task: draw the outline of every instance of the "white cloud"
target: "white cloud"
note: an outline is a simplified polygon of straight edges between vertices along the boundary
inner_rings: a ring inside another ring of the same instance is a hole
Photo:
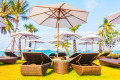
[[[90,11],[96,8],[98,4],[96,1],[97,0],[84,0],[84,5],[85,3],[86,10]]]

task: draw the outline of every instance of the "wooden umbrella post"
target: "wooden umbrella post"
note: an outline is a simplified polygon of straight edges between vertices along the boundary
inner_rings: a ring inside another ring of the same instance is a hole
[[[86,54],[87,52],[87,42],[86,44]]]
[[[36,41],[34,47],[34,53],[35,51],[36,45]]]
[[[58,21],[57,19],[58,23],[58,28],[57,41],[57,55],[58,57],[59,45],[59,30],[60,18],[60,10],[58,10]]]
[[[93,51],[93,40],[92,42],[92,53]]]
[[[25,41],[24,51],[25,53],[26,43],[26,38]]]

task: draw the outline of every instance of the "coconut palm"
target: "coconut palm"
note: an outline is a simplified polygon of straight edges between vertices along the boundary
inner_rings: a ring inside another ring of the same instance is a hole
[[[1,6],[0,17],[4,18],[5,20],[5,22],[7,26],[2,28],[1,30],[2,31],[0,32],[5,34],[8,30],[10,33],[12,29],[13,31],[13,26],[11,22],[12,17],[10,16],[11,14],[12,8],[11,10],[10,3],[5,0],[2,0],[2,3],[0,5]]]
[[[68,55],[70,55],[69,52],[68,48],[72,48],[70,47],[71,43],[69,41],[68,43],[65,39],[66,43],[62,43],[58,45],[60,46],[64,49],[67,50]],[[54,45],[57,46],[57,44]]]
[[[25,24],[24,27],[26,30],[27,31],[32,32],[30,33],[34,33],[38,31],[39,30],[35,28],[33,24],[28,24],[30,25]],[[29,47],[31,47],[31,43],[29,43]],[[30,51],[30,50],[29,49],[29,51]]]
[[[12,10],[11,15],[13,21],[15,22],[16,26],[14,29],[14,32],[15,34],[18,28],[19,17],[20,18],[22,18],[24,20],[28,19],[26,16],[26,14],[28,10],[26,9],[28,6],[28,2],[24,0],[10,0],[10,6]],[[14,48],[14,44],[15,38],[13,38],[13,42],[11,50],[15,49]]]
[[[100,31],[99,29],[99,34],[102,34],[103,30],[104,31],[108,33],[109,31],[113,31],[114,29],[112,28],[116,26],[111,23],[110,22],[109,24],[107,19],[104,19],[104,23],[101,25],[99,27]]]
[[[117,35],[116,30],[115,31],[113,27],[114,27],[116,26],[111,23],[109,23],[107,19],[104,19],[104,23],[100,26],[99,27],[100,30],[98,31],[98,35],[103,37],[105,42],[105,45],[109,47],[109,51],[111,51],[111,50],[112,45],[116,44],[112,41],[112,38],[116,36]],[[101,47],[101,43],[100,41],[99,47]]]
[[[76,31],[77,30],[78,30],[81,25],[78,25],[74,27],[70,27],[69,30],[71,30],[74,34]],[[76,46],[76,40],[73,40],[73,53],[74,55],[77,51]]]

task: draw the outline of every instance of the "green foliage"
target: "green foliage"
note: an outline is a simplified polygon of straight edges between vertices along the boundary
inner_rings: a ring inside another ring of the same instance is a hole
[[[104,41],[103,43],[110,49],[115,46],[116,41],[113,41],[113,38],[120,34],[118,30],[114,30],[113,26],[114,27],[116,26],[111,23],[108,23],[108,20],[106,18],[104,21],[104,24],[100,26],[99,27],[100,30],[98,31],[98,35],[103,37]],[[102,28],[102,29],[101,30],[101,28]]]
[[[27,30],[32,33],[34,32],[37,32],[39,30],[35,28],[33,24],[28,24],[30,25],[25,24],[24,27],[25,27],[27,32]]]
[[[10,15],[12,10],[10,6],[10,3],[9,2],[5,2],[7,1],[5,0],[3,2],[2,0],[1,6],[0,17],[4,18],[5,20],[6,25],[8,25],[6,27],[1,29],[1,33],[5,34],[6,33],[8,32],[6,31],[11,32],[11,30],[14,30],[13,26],[10,20],[11,20],[11,17],[8,15]]]
[[[76,30],[78,30],[81,25],[78,25],[74,27],[70,27],[69,30],[71,30],[74,34]]]

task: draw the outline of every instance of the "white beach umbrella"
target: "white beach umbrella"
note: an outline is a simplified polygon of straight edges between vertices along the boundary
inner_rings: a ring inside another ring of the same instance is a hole
[[[92,53],[93,51],[93,45],[94,41],[102,41],[103,40],[102,37],[92,34],[91,35],[81,38],[81,40],[86,41],[91,41],[92,43]]]
[[[52,40],[47,43],[56,44],[57,44],[57,39],[53,40]],[[65,41],[63,40],[59,40],[59,44],[65,43]]]
[[[11,37],[19,38],[24,39],[32,40],[37,39],[41,38],[40,37],[34,34],[27,31],[22,31],[24,32],[11,33]]]
[[[37,43],[46,43],[40,40],[27,40],[27,42],[35,43],[34,50],[35,52],[36,44]]]
[[[87,23],[87,20],[88,12],[77,8],[71,6],[65,3],[58,3],[60,4],[45,5],[37,6],[33,6],[30,14],[29,17],[31,19],[38,23],[39,25],[48,26],[55,28],[58,28],[57,41],[58,39],[57,46],[57,50],[59,46],[59,28],[70,27],[74,27],[74,26],[82,24]]]
[[[120,40],[120,35],[117,36],[112,39],[116,41],[119,40]]]
[[[33,50],[33,49],[29,47],[25,47],[24,50]]]
[[[67,50],[66,49],[62,49],[62,52],[67,52]]]
[[[51,51],[57,51],[57,48],[55,48]],[[59,50],[62,51],[63,49],[59,47],[58,51]]]
[[[74,40],[79,39],[83,36],[81,36],[75,33],[68,31],[65,32],[60,34],[59,37],[59,38],[63,40],[67,40],[67,44],[68,42],[68,40]],[[76,46],[73,46],[73,51],[75,49],[76,52]],[[55,34],[55,39],[57,37]],[[68,44],[66,45],[68,46]],[[68,47],[67,48],[68,51]],[[75,52],[74,51],[74,53],[75,53]]]
[[[27,31],[23,31],[23,32],[12,33],[11,36],[12,37],[14,37],[20,39],[25,39],[25,46],[26,48],[26,39],[30,40],[33,39],[31,40],[37,39],[41,38],[40,37],[34,34]],[[25,48],[24,49],[25,52]]]
[[[0,28],[7,26],[4,19],[1,17],[0,18]]]
[[[81,50],[81,52],[87,52],[87,50],[83,50],[85,49]]]
[[[81,41],[77,43],[80,45],[86,45],[86,50],[85,50],[87,53],[87,45],[88,45],[92,44],[92,42],[88,41]],[[83,50],[83,52],[84,52],[84,51]],[[95,43],[94,41],[93,44],[94,42]]]
[[[109,23],[118,24],[120,24],[120,11],[117,12],[112,14],[106,17],[106,19],[107,19]]]
[[[43,47],[40,47],[35,50],[38,50],[42,51],[49,50]]]

